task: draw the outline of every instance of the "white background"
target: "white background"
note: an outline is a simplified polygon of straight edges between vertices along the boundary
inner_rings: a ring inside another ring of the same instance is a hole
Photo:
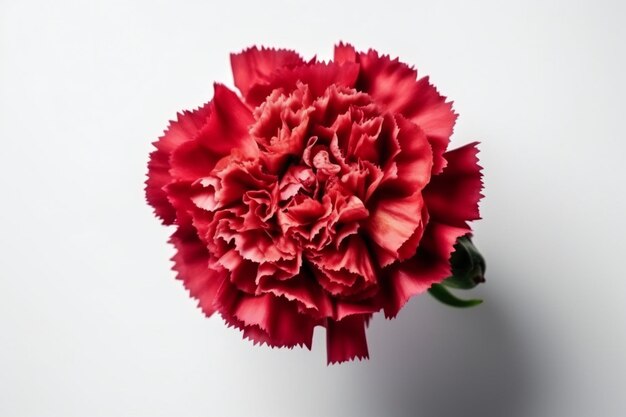
[[[503,1],[305,2],[259,0],[248,4],[192,1],[0,1],[0,416],[343,416],[620,417],[626,415],[626,385],[625,150],[626,7],[619,1]],[[323,331],[316,332],[313,351],[255,348],[217,318],[205,319],[170,270],[172,250],[165,242],[171,231],[159,225],[144,201],[143,183],[150,146],[178,110],[195,107],[211,98],[213,80],[232,85],[228,54],[253,44],[288,47],[328,59],[337,40],[351,41],[359,48],[373,47],[415,65],[454,101],[460,115],[453,141],[454,146],[480,139],[486,187],[482,221],[475,223],[476,241],[488,259],[488,283],[474,293],[487,299],[482,306],[468,312],[446,308],[427,296],[411,301],[394,322],[376,318],[369,330],[371,361],[326,367]]]

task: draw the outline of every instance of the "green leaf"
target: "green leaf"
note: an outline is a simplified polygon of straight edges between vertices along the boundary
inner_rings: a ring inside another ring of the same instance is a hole
[[[455,250],[452,254],[450,260],[452,271],[452,275],[444,280],[442,284],[452,288],[463,289],[470,289],[485,281],[484,275],[486,267],[484,259],[472,242],[468,234],[459,238],[455,245]]]
[[[464,300],[460,299],[451,293],[449,291],[446,287],[440,284],[433,284],[428,291],[436,299],[444,304],[455,307],[463,308],[472,307],[480,304],[484,301],[479,299],[474,299]]]

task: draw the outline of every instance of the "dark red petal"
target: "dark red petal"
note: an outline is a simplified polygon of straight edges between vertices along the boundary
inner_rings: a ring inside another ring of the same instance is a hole
[[[236,250],[231,249],[215,261],[229,271],[229,279],[241,291],[251,294],[255,294],[256,290],[256,286],[255,279],[258,267],[258,264],[246,260],[238,254]]]
[[[351,360],[356,358],[361,359],[365,359],[369,357],[365,332],[365,324],[364,315],[351,315],[339,321],[329,319],[327,325],[327,358],[328,364],[338,363]]]
[[[264,102],[266,98],[271,92],[277,88],[282,88],[288,91],[293,91],[299,82],[308,85],[310,91],[313,97],[320,97],[329,86],[333,85],[347,87],[354,87],[359,73],[359,65],[355,63],[347,63],[340,65],[332,63],[317,63],[309,65],[304,65],[292,68],[284,68],[275,72],[268,83],[261,84],[257,84],[250,90],[246,96],[246,102],[254,106],[257,106]]]
[[[215,197],[218,207],[226,206],[244,201],[243,197],[250,191],[269,190],[276,187],[276,177],[265,173],[260,164],[242,164],[232,158],[224,158],[216,169],[214,174],[216,179],[214,187],[216,188]],[[209,179],[205,182],[209,183]]]
[[[277,296],[281,296],[291,301],[295,301],[301,304],[303,308],[309,314],[317,318],[333,317],[333,305],[330,297],[318,284],[311,273],[304,271],[294,277],[286,280],[270,279],[263,280],[259,287],[263,292],[267,292]]]
[[[404,260],[410,258],[414,256],[423,236],[425,229],[425,227],[428,223],[429,219],[429,215],[428,210],[425,204],[423,204],[421,210],[420,217],[421,221],[421,225],[416,229],[411,236],[397,251],[399,260]]]
[[[298,312],[296,303],[290,302],[282,297],[275,297],[276,303],[273,325],[270,329],[269,334],[275,346],[285,346],[289,347],[299,345],[303,345],[311,350],[313,333],[316,322],[309,316]]]
[[[375,274],[374,267],[371,261],[368,249],[360,236],[353,235],[345,239],[344,243],[337,250],[332,246],[327,247],[316,256],[310,258],[310,261],[319,267],[332,278],[336,278],[338,275],[331,272],[350,272],[352,283],[355,277],[360,277],[366,282],[374,284],[377,279]],[[343,283],[347,285],[351,284],[349,281]]]
[[[427,77],[417,80],[417,71],[396,59],[392,60],[387,56],[379,56],[374,50],[359,54],[358,61],[361,66],[361,71],[357,87],[371,95],[389,111],[399,113],[419,126],[426,134],[433,149],[434,157],[433,173],[439,173],[445,165],[445,161],[442,156],[449,142],[457,116],[452,109],[452,103],[446,101],[429,82]]]
[[[221,84],[214,84],[215,91],[212,103],[212,110],[210,118],[198,135],[198,141],[216,156],[223,157],[229,155],[234,148],[237,152],[246,157],[255,157],[258,153],[258,146],[249,133],[249,127],[254,122],[254,118],[249,108],[238,98],[236,94]]]
[[[210,114],[210,103],[194,111],[179,113],[176,121],[171,122],[163,136],[153,143],[156,149],[150,155],[150,159],[148,163],[148,172],[145,190],[147,202],[155,209],[155,214],[161,219],[164,224],[172,224],[175,219],[175,211],[168,201],[167,196],[163,188],[172,180],[169,172],[170,166],[170,155],[180,145],[193,139],[199,130],[205,123]]]
[[[222,308],[224,307],[220,303],[218,311],[227,325],[227,327],[233,327],[242,331],[243,337],[250,340],[255,344],[267,344],[271,346],[271,341],[267,332],[255,325],[247,325],[243,322],[231,314],[230,310]],[[224,284],[220,290],[218,296],[222,295],[226,298],[226,293],[230,293],[235,301],[238,297],[238,293],[232,285]]]
[[[234,311],[236,317],[247,325],[257,325],[267,333],[272,325],[272,311],[274,299],[271,294],[266,294],[259,296],[241,294],[238,302]]]
[[[352,125],[346,148],[346,157],[357,157],[353,159],[367,160],[374,163],[380,163],[381,152],[378,146],[380,143],[380,134],[382,130],[383,121],[383,117],[378,116],[369,119],[360,123],[356,123]]]
[[[293,204],[282,210],[282,214],[279,218],[280,226],[285,229],[291,226],[307,225],[316,221],[325,214],[327,210],[322,203],[315,199],[307,197],[300,202]]]
[[[263,230],[256,229],[242,232],[233,235],[236,249],[242,257],[256,263],[271,262],[288,259],[295,260],[299,256],[298,249],[293,244],[283,237],[278,239],[274,239]]]
[[[335,46],[334,51],[334,62],[341,64],[348,62],[356,62],[356,53],[355,49],[352,45],[345,43],[341,42]]]
[[[407,301],[413,296],[425,292],[432,284],[441,282],[451,274],[450,257],[457,239],[471,231],[470,227],[455,227],[430,220],[419,246],[417,254],[412,258],[403,262],[395,264],[384,270],[386,275],[381,280],[384,286],[379,294],[383,299],[382,303],[386,317],[394,318]]]
[[[476,142],[464,146],[448,152],[444,155],[448,162],[447,166],[441,174],[432,177],[431,181],[424,191],[424,197],[430,214],[432,218],[445,223],[459,226],[468,221],[480,219],[478,203],[483,196],[481,192],[482,188],[482,179],[481,168],[478,164]]]
[[[376,303],[374,299],[371,298],[366,300],[355,302],[351,302],[339,300],[336,303],[336,313],[334,319],[337,320],[342,320],[346,317],[353,315],[357,315],[370,314],[379,311],[382,307]]]
[[[226,274],[222,271],[213,270],[209,268],[209,254],[206,247],[197,235],[196,230],[191,226],[186,224],[178,227],[175,233],[171,236],[170,241],[175,246],[176,252],[172,259],[174,263],[173,269],[177,272],[177,279],[181,280],[193,298],[197,299],[202,310],[208,316],[212,315],[215,310],[214,303],[218,290],[226,278]]]
[[[270,75],[277,69],[284,67],[290,67],[305,64],[300,55],[293,51],[284,49],[263,48],[251,47],[237,54],[231,54],[230,58],[234,79],[235,85],[241,92],[245,96],[254,84],[268,81]]]

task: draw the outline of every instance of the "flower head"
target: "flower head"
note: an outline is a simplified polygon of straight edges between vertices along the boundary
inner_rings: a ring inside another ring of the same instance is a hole
[[[428,81],[407,65],[371,50],[360,54],[350,45],[338,44],[333,62],[305,61],[294,51],[252,48],[231,56],[235,83],[241,95],[217,83],[213,99],[199,110],[182,112],[158,141],[150,158],[146,197],[163,223],[177,227],[170,241],[175,245],[174,269],[207,316],[217,311],[227,323],[242,330],[246,338],[273,346],[311,346],[313,330],[317,325],[327,328],[328,362],[339,362],[368,356],[364,330],[373,313],[383,310],[387,317],[394,317],[410,297],[424,292],[451,275],[450,257],[458,238],[472,232],[466,222],[479,218],[478,205],[482,183],[474,143],[446,153],[456,117],[451,105]]]

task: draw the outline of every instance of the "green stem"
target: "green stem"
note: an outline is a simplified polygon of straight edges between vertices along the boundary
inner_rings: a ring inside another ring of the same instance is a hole
[[[481,304],[484,300],[476,299],[472,299],[466,300],[460,299],[447,290],[447,288],[440,284],[433,284],[428,291],[436,299],[444,304],[455,307],[463,308],[472,307]]]

